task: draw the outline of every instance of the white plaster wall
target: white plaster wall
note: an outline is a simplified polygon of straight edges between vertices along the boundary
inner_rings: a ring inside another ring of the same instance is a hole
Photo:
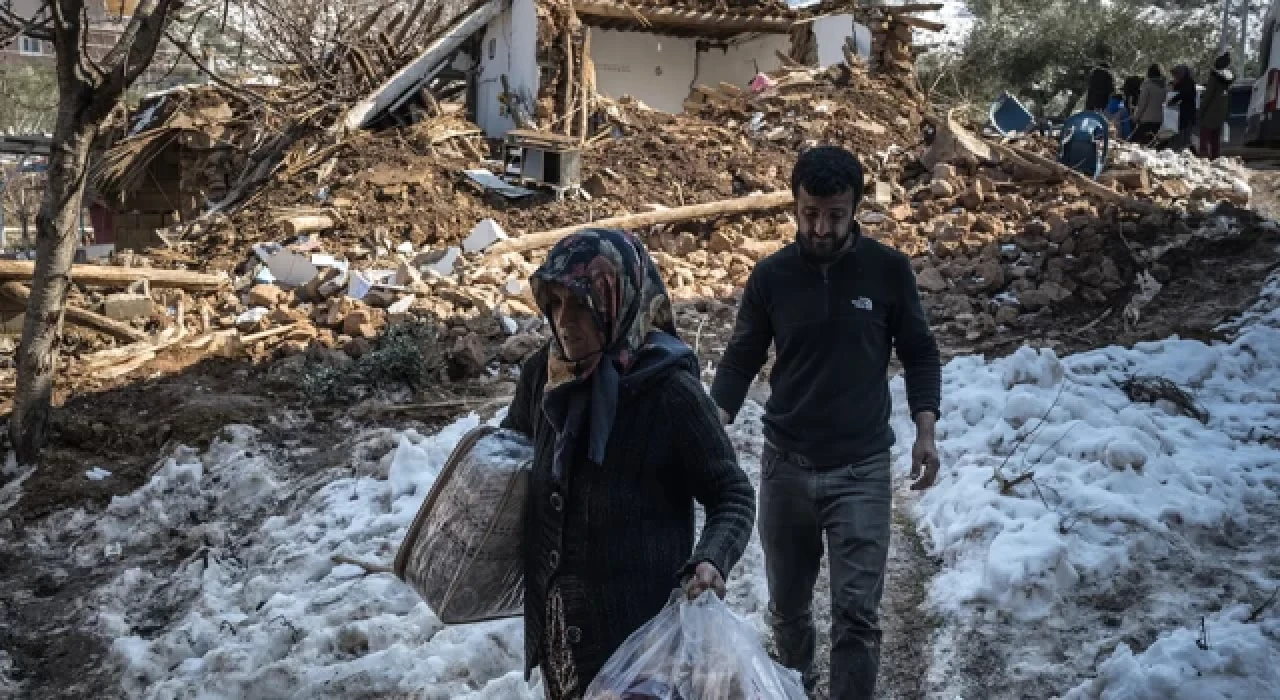
[[[499,97],[503,91],[501,76],[506,73],[512,91],[525,97],[528,105],[532,107],[539,88],[539,72],[536,58],[537,24],[535,0],[510,0],[508,6],[486,28],[481,49],[480,71],[477,77],[476,110],[477,123],[489,138],[499,137],[517,126],[510,117],[503,114]]]
[[[867,26],[855,23],[852,14],[838,14],[817,18],[813,24],[813,31],[817,41],[819,66],[825,68],[844,61],[843,48],[846,37],[853,36],[858,54],[864,57],[870,57],[872,39],[870,30]]]
[[[596,72],[597,90],[604,95],[615,98],[630,95],[653,109],[669,112],[681,112],[694,80],[695,66],[695,42],[690,39],[682,39],[645,33],[595,29],[591,30],[591,53]]]
[[[735,42],[726,48],[710,48],[698,53],[696,84],[714,87],[723,81],[744,88],[758,72],[769,72],[782,67],[776,52],[789,53],[792,44],[788,35],[766,34]]]

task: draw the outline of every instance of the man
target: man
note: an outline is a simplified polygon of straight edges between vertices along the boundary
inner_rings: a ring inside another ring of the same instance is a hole
[[[1090,74],[1086,96],[1085,111],[1101,111],[1105,109],[1111,97],[1115,93],[1116,83],[1114,75],[1110,69],[1110,65],[1104,61],[1095,66]]]
[[[933,485],[940,464],[933,434],[940,403],[940,356],[920,302],[911,265],[904,255],[862,236],[854,216],[863,192],[863,169],[854,155],[840,148],[817,147],[801,155],[791,176],[798,224],[797,242],[760,262],[747,281],[734,335],[715,377],[712,394],[724,422],[731,422],[743,403],[751,382],[764,365],[771,342],[776,346],[776,363],[770,377],[772,393],[766,408],[759,523],[770,596],[770,617],[782,664],[801,671],[811,692],[814,687],[815,630],[811,611],[813,591],[822,560],[824,532],[830,555],[832,602],[831,696],[835,700],[871,700],[875,685],[882,639],[877,617],[889,547],[891,507],[890,448],[895,439],[889,423],[891,409],[887,375],[892,345],[905,367],[908,399],[917,428],[912,471],[917,491]]]
[[[1231,60],[1230,52],[1225,52],[1216,59],[1205,89],[1198,113],[1198,122],[1200,126],[1200,156],[1209,159],[1215,159],[1221,156],[1222,150],[1223,129],[1230,116],[1230,89],[1234,81],[1234,73],[1230,70]]]

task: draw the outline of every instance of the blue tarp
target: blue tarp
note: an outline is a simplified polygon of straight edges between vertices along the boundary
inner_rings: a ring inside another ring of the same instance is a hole
[[[1005,92],[993,103],[990,109],[990,119],[993,126],[1002,136],[1013,132],[1022,133],[1028,133],[1034,125],[1034,116],[1014,97]]]

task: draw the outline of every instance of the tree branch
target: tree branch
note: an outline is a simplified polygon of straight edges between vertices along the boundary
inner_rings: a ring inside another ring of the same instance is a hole
[[[3,5],[0,5],[0,45],[7,43],[20,35],[45,41],[54,42],[53,17],[50,5],[51,0],[44,0],[38,9],[29,17],[20,17],[12,9],[12,0],[5,0]]]

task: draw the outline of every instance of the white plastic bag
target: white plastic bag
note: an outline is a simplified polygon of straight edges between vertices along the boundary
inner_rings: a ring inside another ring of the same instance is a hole
[[[807,700],[800,675],[775,663],[766,653],[755,631],[710,591],[689,602],[682,591],[676,591],[663,611],[630,636],[608,661],[587,690],[584,700]]]
[[[524,564],[522,553],[523,520],[528,484],[528,468],[534,448],[522,434],[483,426],[464,436],[445,464],[398,550],[392,571],[412,586],[445,624],[462,624],[523,614]]]
[[[1179,132],[1179,107],[1164,106],[1163,111],[1163,121],[1161,126],[1160,133],[1165,133],[1171,134]]]

